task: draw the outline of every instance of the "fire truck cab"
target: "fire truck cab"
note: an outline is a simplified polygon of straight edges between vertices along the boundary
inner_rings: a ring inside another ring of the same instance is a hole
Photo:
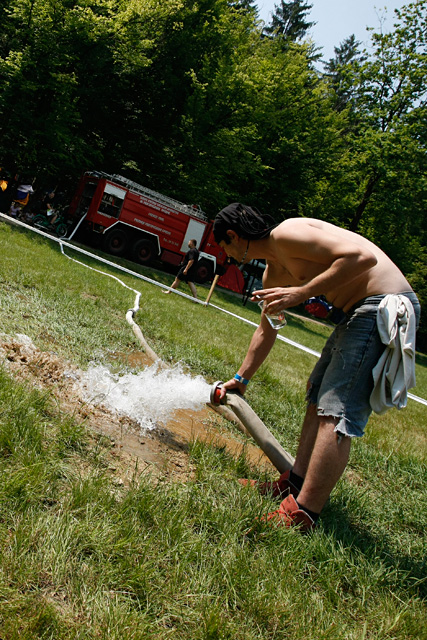
[[[76,222],[76,231],[81,235],[98,236],[105,251],[116,256],[125,256],[144,265],[156,260],[175,265],[179,265],[188,248],[188,241],[195,238],[200,254],[197,271],[197,282],[202,283],[212,279],[216,273],[224,274],[227,257],[223,249],[215,243],[212,231],[212,223],[208,221],[206,214],[198,206],[184,204],[168,196],[161,194],[118,175],[110,175],[102,172],[93,171],[83,174],[70,207],[70,215]]]

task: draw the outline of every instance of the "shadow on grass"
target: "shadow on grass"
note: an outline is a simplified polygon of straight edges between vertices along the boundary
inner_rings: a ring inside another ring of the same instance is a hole
[[[426,368],[427,368],[427,355],[425,355],[420,353],[416,353],[416,364],[421,367]]]
[[[381,535],[375,535],[374,531],[360,523],[356,525],[350,521],[347,509],[342,505],[335,503],[333,505],[327,504],[324,510],[325,519],[322,518],[322,525],[325,533],[331,534],[343,545],[350,548],[356,548],[368,558],[379,560],[388,568],[385,580],[388,586],[392,587],[398,581],[418,597],[423,598],[427,597],[427,559],[425,555],[418,559],[405,552],[401,549],[397,550],[393,549],[389,542],[389,536]]]
[[[326,343],[327,336],[325,336],[325,328],[331,331],[333,330],[333,326],[328,324],[322,325],[322,328],[316,329],[316,324],[310,322],[310,318],[299,317],[293,316],[288,316],[288,325],[297,328],[301,329],[305,333],[322,338]]]

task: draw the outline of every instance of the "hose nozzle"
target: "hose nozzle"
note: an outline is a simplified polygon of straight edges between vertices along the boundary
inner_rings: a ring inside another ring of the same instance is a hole
[[[220,381],[216,381],[218,382],[215,382],[211,389],[210,398],[211,405],[212,404],[217,404],[215,405],[223,404],[220,399],[221,388],[224,382]]]

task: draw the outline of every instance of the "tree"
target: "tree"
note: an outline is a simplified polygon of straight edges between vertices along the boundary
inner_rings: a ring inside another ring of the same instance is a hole
[[[354,34],[344,40],[338,47],[334,47],[335,57],[324,64],[324,76],[330,83],[334,99],[334,108],[341,111],[355,102],[356,98],[355,92],[356,88],[354,82],[354,73],[353,69],[356,64],[360,66],[367,58],[359,50],[360,42],[356,41]]]
[[[91,5],[82,6],[56,0],[24,0],[20,2],[10,2],[6,12],[6,36],[3,40],[0,62],[0,79],[2,87],[0,98],[1,129],[0,142],[2,154],[13,152],[17,163],[24,172],[53,174],[60,166],[65,173],[88,160],[99,158],[98,142],[93,144],[97,131],[90,128],[83,133],[85,117],[85,102],[90,102],[92,112],[97,110],[96,86],[112,66],[112,56],[107,45],[112,33],[110,4],[108,0],[99,0]]]
[[[257,16],[258,10],[255,4],[255,0],[229,0],[228,4],[230,7],[235,9],[239,11],[248,12],[252,13],[252,14]]]
[[[349,99],[341,114],[348,119],[342,142],[342,156],[338,165],[330,168],[329,180],[322,204],[339,223],[354,230],[360,230],[368,208],[377,207],[386,192],[388,205],[398,191],[405,190],[407,197],[399,196],[400,205],[410,202],[413,194],[418,192],[425,153],[425,145],[422,124],[425,118],[427,77],[427,38],[425,2],[417,1],[396,12],[397,20],[394,31],[388,34],[372,34],[373,52],[351,60],[348,64],[339,66],[340,77],[344,77]],[[336,88],[343,86],[332,83],[328,78],[332,103],[337,104]],[[395,178],[400,173],[406,177],[401,183]]]
[[[279,37],[285,41],[297,42],[303,39],[309,30],[315,23],[307,21],[306,16],[314,5],[308,4],[302,0],[294,0],[290,2],[285,2],[281,0],[279,5],[275,5],[275,11],[272,16],[271,23],[265,27],[264,32],[271,36]]]
[[[305,47],[293,45],[284,53],[276,39],[260,39],[257,32],[248,33],[245,23],[229,22],[227,32],[223,22],[221,26],[222,34],[228,33],[227,44],[205,58],[205,65],[193,74],[193,90],[178,128],[180,133],[176,165],[187,190],[193,185],[199,195],[198,200],[214,212],[235,199],[251,202],[272,214],[279,220],[302,212],[307,195],[315,188],[317,179],[335,146],[331,138],[340,139],[335,130],[339,116],[330,109],[329,100],[308,60]]]
[[[362,64],[358,76],[358,101],[357,108],[364,132],[364,136],[357,135],[358,149],[363,153],[365,165],[368,169],[363,193],[358,206],[350,223],[350,229],[357,230],[365,210],[373,194],[386,176],[389,163],[397,161],[396,155],[405,148],[405,140],[411,148],[420,141],[411,137],[415,122],[425,117],[427,98],[427,15],[425,2],[421,0],[395,11],[399,21],[395,26],[395,30],[388,34],[373,34],[374,53],[373,58]]]

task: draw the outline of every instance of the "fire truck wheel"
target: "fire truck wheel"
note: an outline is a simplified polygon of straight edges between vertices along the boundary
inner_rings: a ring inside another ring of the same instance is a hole
[[[133,258],[137,261],[142,264],[147,264],[154,259],[156,254],[154,245],[150,240],[146,239],[139,239],[134,245],[132,250]]]
[[[212,262],[207,260],[203,258],[198,261],[197,268],[197,282],[202,284],[208,281],[212,280],[214,273]]]
[[[105,251],[114,255],[119,256],[124,254],[127,247],[128,239],[127,235],[125,231],[121,229],[114,229],[109,232],[104,236],[103,241],[103,247]]]

